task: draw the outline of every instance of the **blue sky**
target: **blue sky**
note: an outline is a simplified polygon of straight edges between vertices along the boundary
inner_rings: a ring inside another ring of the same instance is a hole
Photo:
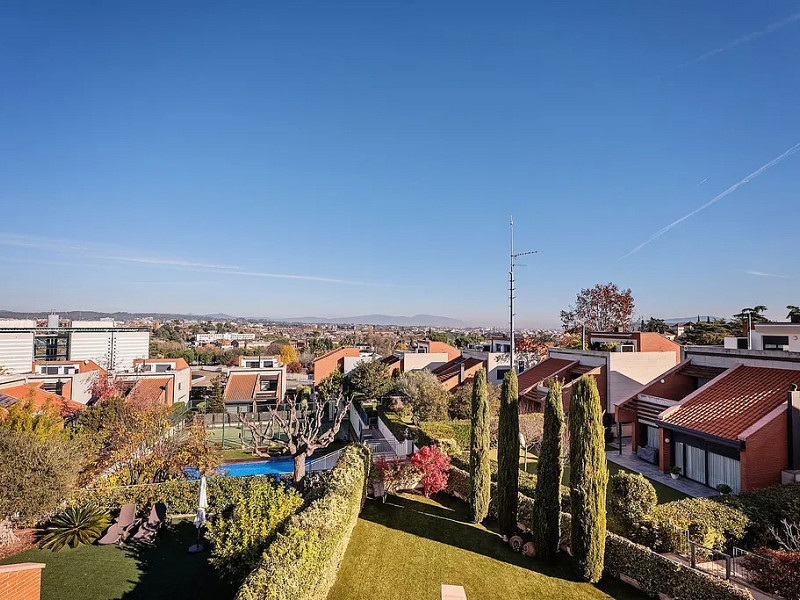
[[[538,249],[518,272],[518,318],[522,325],[552,326],[580,288],[611,280],[634,290],[639,316],[729,315],[745,305],[766,304],[773,318],[785,317],[784,305],[800,303],[797,212],[800,189],[800,129],[800,3],[796,2],[485,2],[218,2],[40,3],[8,1],[0,5],[0,308],[208,312],[271,316],[433,313],[480,323],[503,323],[507,312],[508,219],[513,213],[519,250]],[[656,233],[733,187],[729,193],[626,256]]]

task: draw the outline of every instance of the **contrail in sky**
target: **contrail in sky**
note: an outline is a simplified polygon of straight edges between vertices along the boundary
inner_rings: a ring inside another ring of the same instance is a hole
[[[632,255],[640,250],[645,246],[663,235],[681,223],[709,207],[736,190],[743,185],[751,181],[769,169],[800,150],[800,143],[797,143],[789,149],[779,156],[756,170],[728,188],[704,204],[659,230],[653,234],[643,242],[618,259],[622,260]]]
[[[678,68],[701,62],[718,54],[723,53],[745,43],[751,42],[759,38],[800,20],[800,12],[797,12],[780,21],[770,24],[766,28],[742,36],[726,44],[698,56],[679,65]]]

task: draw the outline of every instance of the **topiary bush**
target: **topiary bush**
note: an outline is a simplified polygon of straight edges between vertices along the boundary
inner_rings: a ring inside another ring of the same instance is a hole
[[[208,524],[208,538],[212,545],[212,549],[210,562],[227,579],[238,583],[255,568],[263,551],[273,538],[278,528],[299,509],[303,502],[302,498],[296,490],[283,484],[264,478],[245,478],[245,484],[233,493],[230,507],[216,515]]]
[[[654,549],[665,552],[675,551],[683,531],[688,530],[690,538],[704,546],[725,552],[730,544],[738,544],[743,537],[749,523],[748,517],[741,511],[709,498],[689,498],[660,505],[653,510],[650,524],[646,524],[649,534],[641,540]]]
[[[331,473],[327,489],[303,510],[290,518],[264,553],[259,565],[247,578],[237,593],[236,600],[325,600],[336,578],[339,567],[365,498],[365,488],[371,462],[369,449],[359,445],[349,445],[344,451]]]
[[[657,494],[652,484],[640,474],[636,474],[625,471],[621,471],[609,478],[608,493],[608,525],[611,530],[630,539],[640,539],[641,535],[639,530],[648,524],[657,505]]]

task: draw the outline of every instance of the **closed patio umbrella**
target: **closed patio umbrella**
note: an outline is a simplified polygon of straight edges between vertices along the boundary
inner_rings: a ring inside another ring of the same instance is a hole
[[[201,532],[206,520],[206,509],[208,508],[207,491],[207,486],[206,477],[202,475],[200,483],[200,490],[198,502],[198,507],[194,521],[194,523],[198,533],[197,542],[188,549],[192,553],[204,551],[204,547],[201,542]]]

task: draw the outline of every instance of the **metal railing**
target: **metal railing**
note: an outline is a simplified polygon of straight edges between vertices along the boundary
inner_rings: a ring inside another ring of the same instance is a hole
[[[318,458],[310,460],[306,465],[306,470],[309,472],[313,472],[326,470],[330,470],[338,461],[344,449],[339,450],[335,451]]]
[[[695,569],[716,577],[729,580],[732,574],[732,559],[731,555],[703,546],[690,540],[690,566]]]

